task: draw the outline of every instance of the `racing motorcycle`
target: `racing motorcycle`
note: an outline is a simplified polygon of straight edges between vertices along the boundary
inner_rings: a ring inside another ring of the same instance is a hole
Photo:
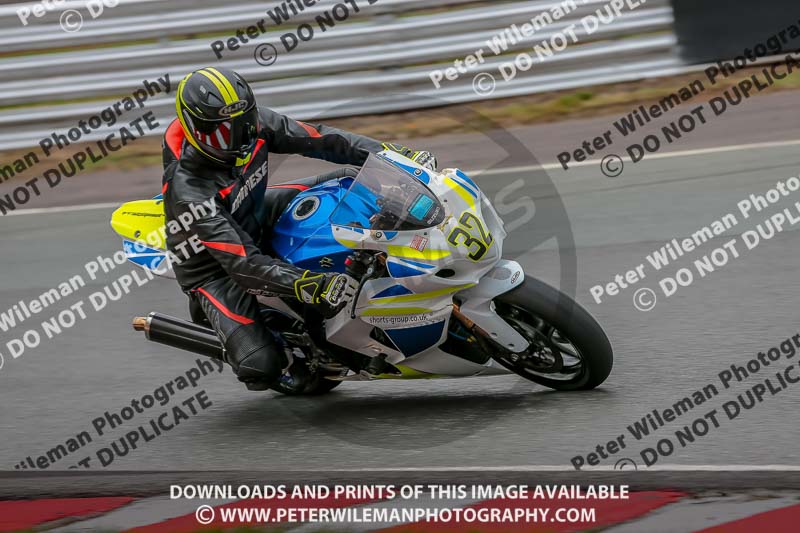
[[[268,188],[266,202],[276,214],[267,224],[269,253],[299,267],[315,271],[332,271],[350,274],[357,289],[351,304],[327,321],[309,314],[309,310],[295,299],[259,296],[265,323],[284,343],[290,364],[273,389],[292,396],[327,393],[343,381],[448,378],[517,374],[543,386],[564,391],[592,389],[603,383],[612,369],[612,349],[606,334],[593,317],[567,295],[527,275],[519,263],[503,258],[503,243],[507,235],[502,221],[477,184],[458,168],[432,172],[397,153],[387,151],[371,155],[359,172],[313,185],[282,185]],[[161,196],[126,204],[113,213],[112,226],[123,239],[124,250],[130,261],[161,276],[173,277],[165,244],[144,243],[143,236],[163,229],[165,223]],[[150,341],[224,360],[224,347],[213,330],[205,325],[157,313],[134,319],[134,329],[144,332]]]

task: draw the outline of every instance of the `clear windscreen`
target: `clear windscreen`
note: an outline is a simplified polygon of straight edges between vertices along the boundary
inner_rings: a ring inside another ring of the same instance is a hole
[[[375,230],[392,231],[404,231],[428,228],[440,224],[444,219],[445,212],[439,200],[423,183],[379,156],[371,154],[330,218],[330,224]]]

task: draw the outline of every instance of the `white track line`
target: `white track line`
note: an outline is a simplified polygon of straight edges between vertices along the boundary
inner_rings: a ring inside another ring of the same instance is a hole
[[[652,154],[646,156],[645,161],[659,159],[695,156],[740,151],[775,148],[796,146],[800,146],[800,139],[796,140],[745,144],[710,148]],[[24,209],[12,211],[2,216],[15,216],[83,211],[105,209],[117,207],[121,203],[99,203],[93,204],[58,207]],[[464,171],[469,175],[473,175],[477,177],[497,175],[541,169],[550,170],[563,169],[560,163],[534,165],[487,170],[476,170]],[[602,162],[602,158],[571,164],[570,168],[598,165]],[[631,162],[630,157],[623,157],[624,161]]]
[[[800,139],[796,140],[768,142],[736,145],[710,148],[650,154],[646,155],[643,161],[680,157],[687,157],[738,151],[788,147],[800,145]],[[526,171],[537,169],[552,170],[563,170],[561,163],[553,163],[544,165],[534,165],[496,169],[484,171],[478,170],[467,172],[467,175],[484,176]],[[571,168],[599,165],[604,159],[594,159],[588,161],[572,163],[568,166]],[[623,161],[631,163],[630,157],[622,157]]]

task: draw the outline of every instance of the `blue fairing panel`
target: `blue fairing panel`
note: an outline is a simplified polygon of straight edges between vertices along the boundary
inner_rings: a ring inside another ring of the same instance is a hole
[[[339,206],[339,214],[347,217],[348,221],[369,228],[369,219],[376,211],[376,197],[365,187],[356,185],[342,203],[348,188],[353,184],[352,178],[344,178],[327,182],[298,194],[281,216],[273,229],[272,245],[279,258],[303,268],[314,270],[345,271],[344,261],[353,252],[335,240],[331,227],[330,216]],[[304,201],[306,205],[317,205],[310,213],[304,212],[299,216],[294,212]],[[313,204],[307,202],[313,199]]]
[[[129,261],[144,268],[151,270],[157,270],[166,259],[166,254],[164,251],[147,247],[143,243],[123,240],[123,249]]]
[[[394,278],[404,278],[417,276],[426,274],[425,270],[434,268],[434,266],[405,259],[404,258],[402,263],[391,259],[387,263],[389,274]]]
[[[413,292],[407,288],[401,285],[395,285],[384,290],[373,296],[374,299],[390,297],[408,295],[413,294]]]
[[[410,357],[414,355],[422,352],[438,343],[444,330],[445,321],[441,321],[433,324],[403,329],[387,330],[383,330],[386,334],[406,357]]]
[[[467,189],[473,189],[470,191],[475,197],[480,189],[477,185],[467,174],[462,171],[457,169],[456,172],[457,177],[463,182],[464,182],[468,185]]]
[[[387,264],[388,269],[391,276],[398,279],[418,276],[426,273],[424,270],[416,269],[403,264],[392,261],[388,261]]]

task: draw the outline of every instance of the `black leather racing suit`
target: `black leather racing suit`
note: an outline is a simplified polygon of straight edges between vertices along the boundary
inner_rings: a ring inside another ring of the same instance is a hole
[[[245,167],[234,168],[216,163],[203,155],[187,141],[177,120],[170,125],[164,137],[164,161],[163,196],[168,228],[182,224],[180,231],[167,233],[167,247],[181,262],[173,266],[178,282],[193,302],[195,310],[200,307],[226,347],[227,360],[241,380],[251,388],[261,390],[278,379],[285,362],[284,354],[261,319],[255,294],[294,295],[294,282],[304,271],[263,254],[261,250],[269,153],[298,154],[341,164],[361,166],[369,154],[384,149],[379,141],[321,125],[311,125],[296,121],[266,108],[259,108],[260,126],[259,138],[252,158]],[[200,319],[195,311],[192,319]]]

